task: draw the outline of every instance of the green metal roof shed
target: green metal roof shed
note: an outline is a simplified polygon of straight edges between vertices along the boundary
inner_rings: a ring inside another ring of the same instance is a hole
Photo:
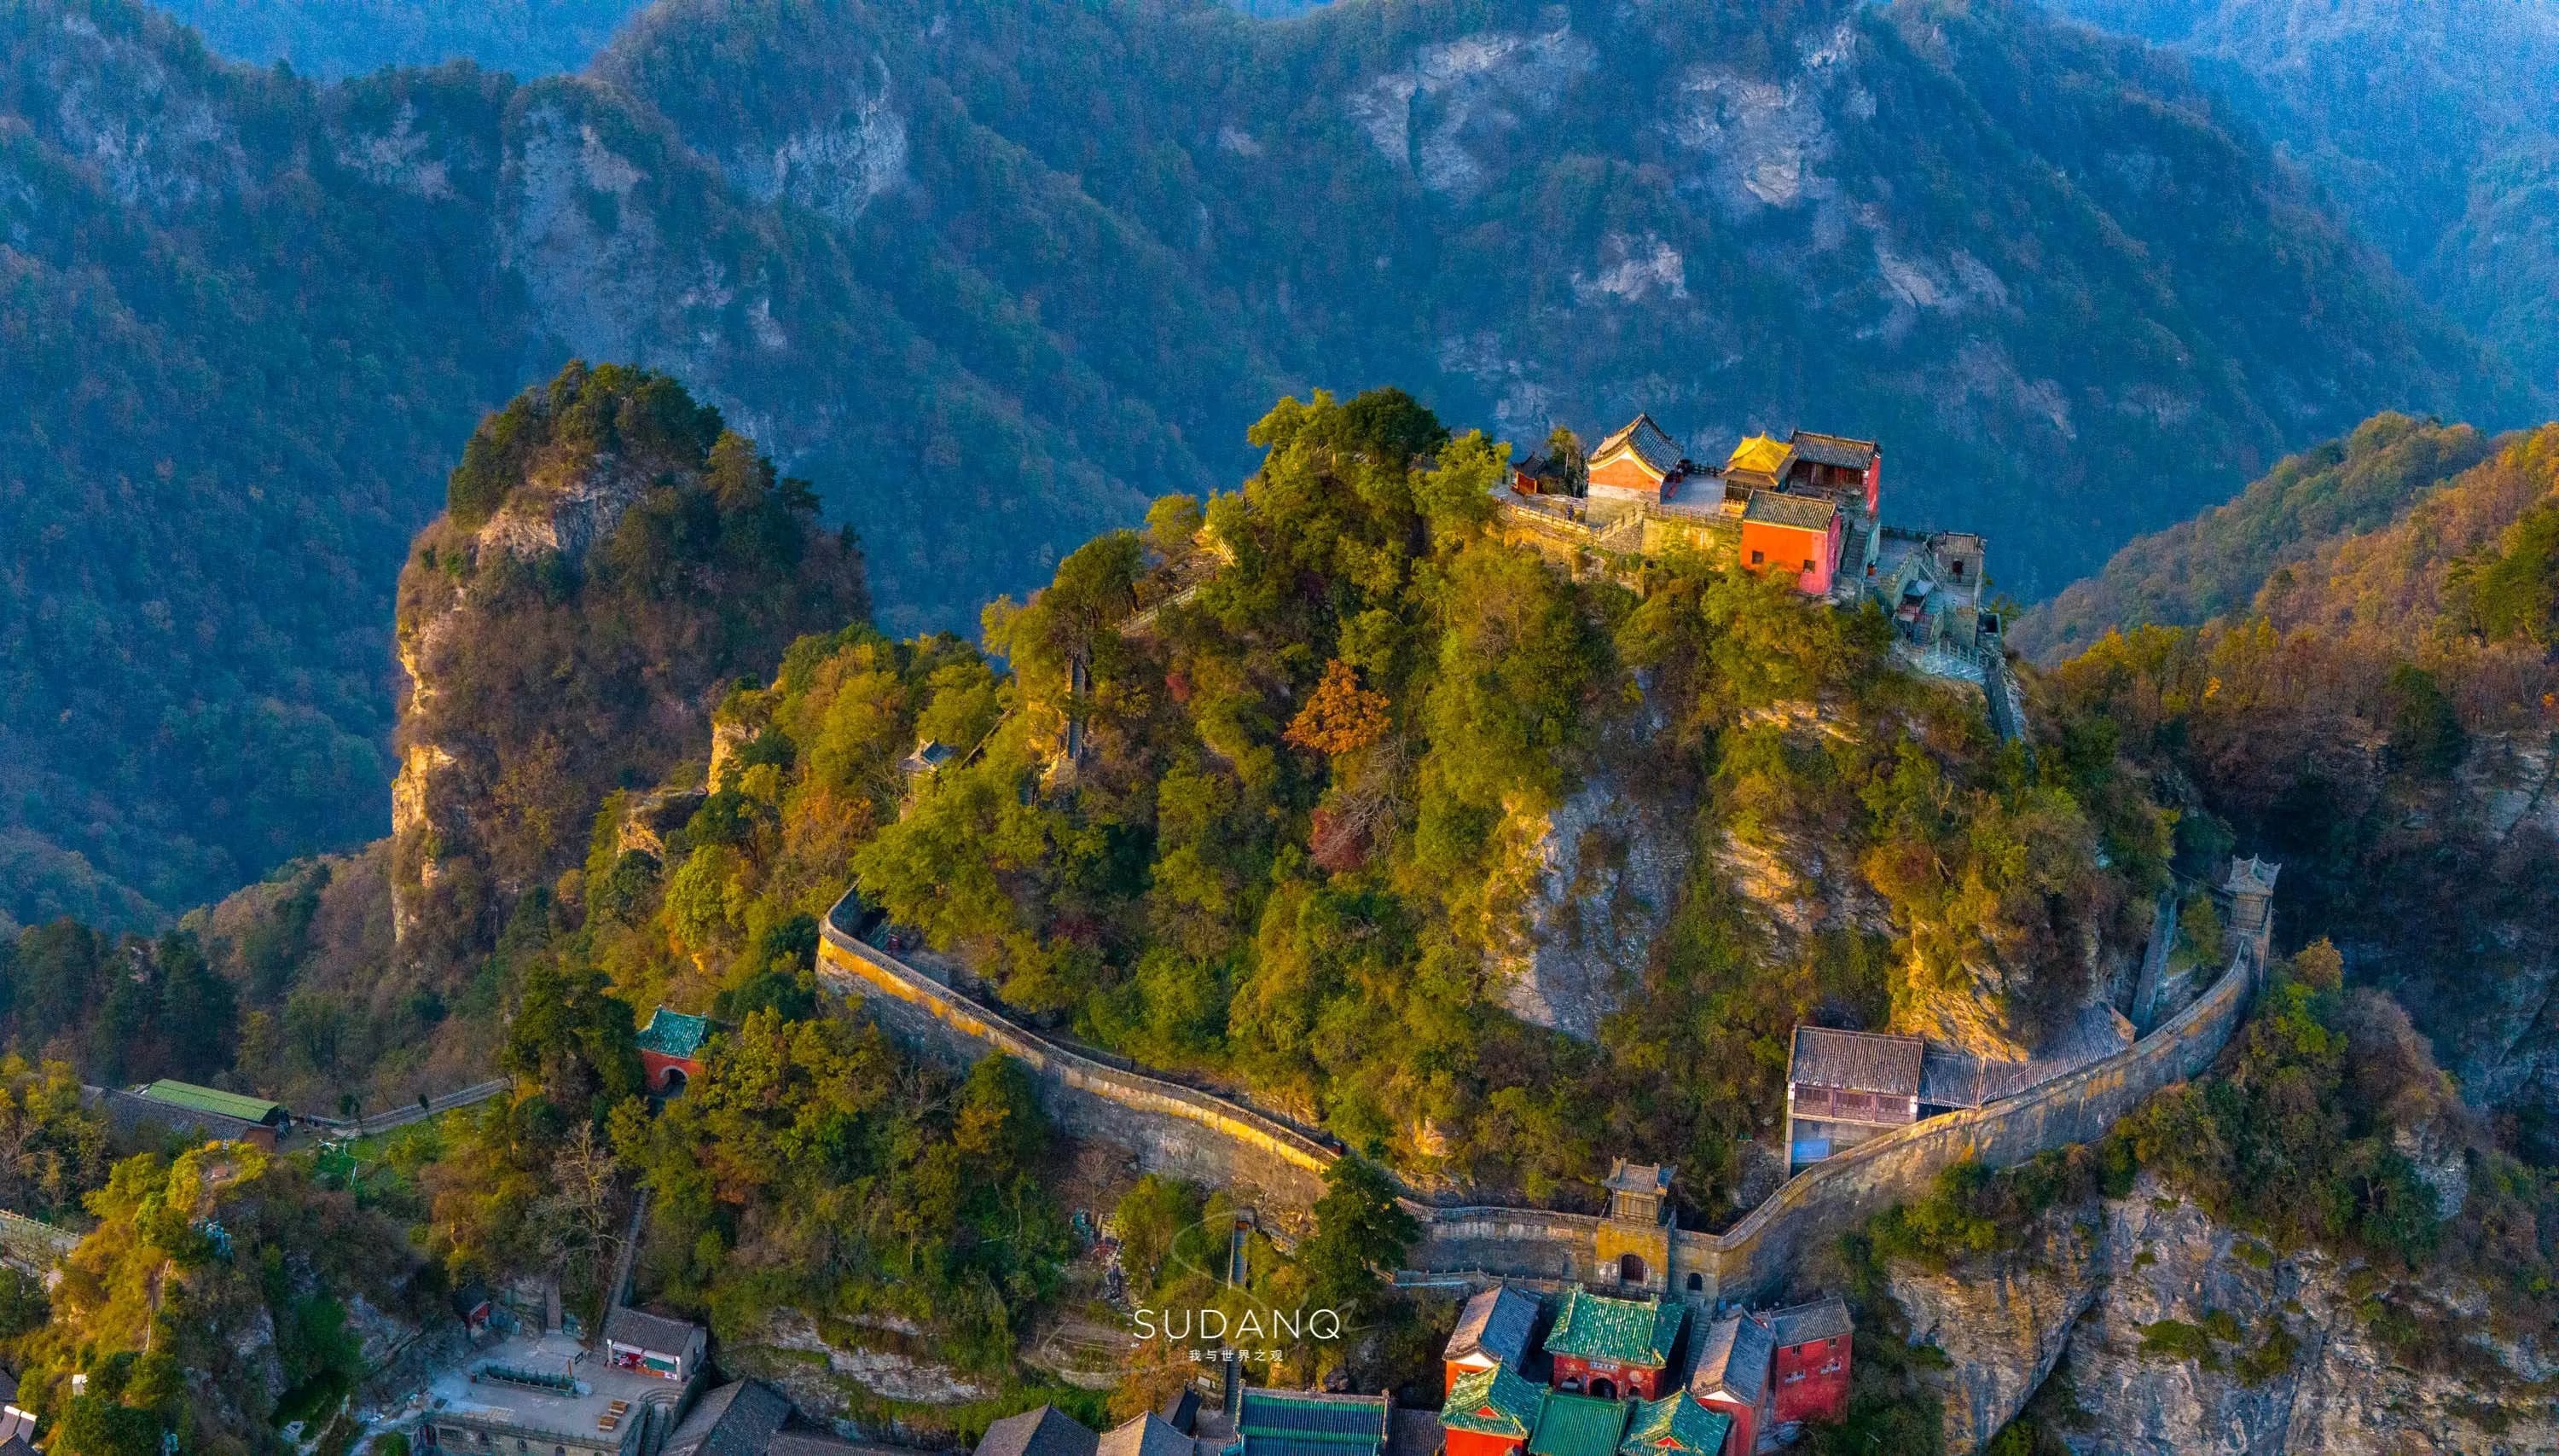
[[[224,1116],[272,1127],[280,1127],[289,1124],[290,1112],[280,1104],[273,1101],[170,1080],[159,1080],[142,1089],[141,1095],[149,1099],[201,1112]]]

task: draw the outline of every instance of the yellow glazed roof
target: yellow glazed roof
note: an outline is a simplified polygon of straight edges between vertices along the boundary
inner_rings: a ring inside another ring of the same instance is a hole
[[[1728,463],[1728,471],[1754,471],[1774,475],[1784,463],[1791,448],[1785,443],[1764,435],[1745,438],[1735,447]]]

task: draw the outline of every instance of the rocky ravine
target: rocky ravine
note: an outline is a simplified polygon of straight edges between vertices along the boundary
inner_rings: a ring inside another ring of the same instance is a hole
[[[2315,1250],[2284,1254],[2215,1221],[2145,1174],[2128,1198],[2060,1207],[2040,1218],[2022,1247],[1940,1275],[1908,1265],[1894,1268],[1890,1284],[1917,1340],[1938,1345],[1952,1360],[1942,1379],[1948,1451],[1978,1452],[2017,1414],[2064,1356],[2083,1421],[2065,1437],[2079,1456],[2274,1456],[2284,1453],[2521,1453],[2559,1449],[2559,1413],[2525,1387],[2551,1372],[2546,1351],[2489,1336],[2484,1295],[2475,1290],[2437,1290],[2449,1316],[2512,1377],[2504,1383],[2430,1375],[2404,1367],[2373,1337],[2358,1309],[2368,1293],[2356,1267]],[[2145,1329],[2165,1320],[2192,1327],[2212,1353],[2208,1361],[2145,1347]],[[2288,1360],[2267,1346],[2279,1331],[2296,1345]]]

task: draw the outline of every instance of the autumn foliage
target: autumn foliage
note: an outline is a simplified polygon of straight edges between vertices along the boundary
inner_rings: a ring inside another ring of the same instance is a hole
[[[1382,738],[1388,726],[1388,697],[1384,693],[1360,687],[1356,670],[1338,657],[1327,663],[1318,686],[1283,735],[1288,743],[1333,757],[1354,752]]]

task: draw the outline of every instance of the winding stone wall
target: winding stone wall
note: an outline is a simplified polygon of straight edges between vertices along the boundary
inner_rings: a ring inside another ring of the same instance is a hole
[[[818,971],[823,984],[839,994],[863,999],[884,1026],[944,1061],[963,1068],[994,1050],[1027,1064],[1039,1082],[1045,1107],[1071,1135],[1129,1148],[1146,1168],[1236,1190],[1275,1215],[1303,1214],[1324,1192],[1323,1173],[1337,1155],[1331,1148],[1279,1121],[1224,1098],[1109,1065],[1056,1045],[851,936],[836,923],[841,902],[823,924]]]
[[[2055,1148],[2095,1140],[2157,1091],[2207,1070],[2243,1019],[2255,978],[2244,948],[2212,989],[2160,1029],[2122,1053],[2010,1098],[1918,1122],[1835,1155],[1787,1182],[1768,1200],[1722,1236],[1682,1232],[1674,1239],[1674,1288],[1691,1272],[1701,1273],[1705,1287],[1691,1298],[1742,1298],[1773,1292],[1801,1254],[1852,1230],[1892,1204],[1924,1196],[1939,1170],[1965,1160],[2008,1166]]]
[[[2252,948],[2244,946],[2215,985],[2166,1025],[2122,1053],[2005,1100],[1921,1121],[1861,1144],[1803,1171],[1727,1233],[1674,1232],[1669,1282],[1672,1293],[1702,1304],[1765,1296],[1781,1285],[1798,1258],[1893,1204],[1923,1196],[1939,1170],[1968,1158],[2003,1167],[2072,1143],[2093,1141],[2155,1092],[2207,1070],[2242,1020],[2254,982]],[[1046,1106],[1071,1133],[1128,1148],[1147,1167],[1238,1190],[1283,1221],[1304,1214],[1323,1191],[1323,1172],[1339,1154],[1305,1133],[1223,1097],[1112,1066],[1054,1044],[852,937],[829,915],[823,929],[819,973],[830,990],[863,998],[889,1029],[958,1065],[998,1050],[1027,1064],[1039,1079]],[[1546,1211],[1407,1204],[1426,1224],[1406,1283],[1439,1283],[1459,1276],[1569,1282],[1596,1277],[1597,1217]]]

